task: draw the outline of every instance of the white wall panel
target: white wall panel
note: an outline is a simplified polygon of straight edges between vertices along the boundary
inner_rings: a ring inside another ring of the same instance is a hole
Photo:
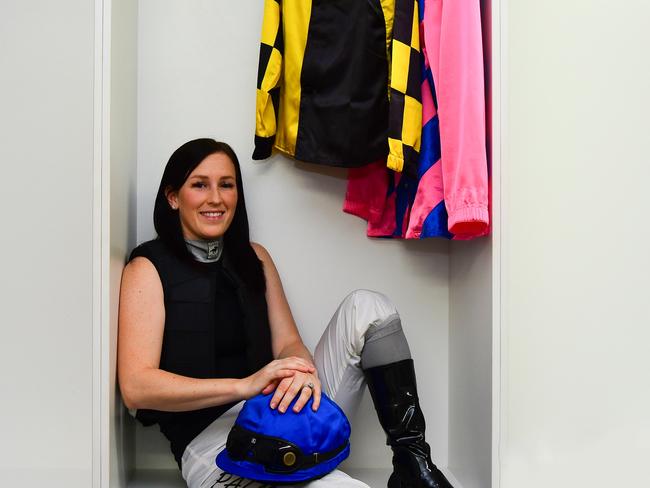
[[[493,331],[493,242],[496,237],[494,233],[489,236],[468,242],[460,241],[451,242],[449,288],[450,286],[449,393],[449,468],[464,488],[488,488],[492,477],[492,406],[493,390],[492,377],[494,364],[492,351]],[[494,66],[498,70],[500,60],[498,54],[499,38],[492,38],[492,21],[499,18],[492,13],[500,6],[498,0],[481,0],[481,9],[483,28],[483,39],[486,104],[487,150],[491,167],[491,176],[498,172],[499,160],[492,157],[491,147],[499,144],[498,131],[493,131],[492,75]],[[493,220],[491,226],[493,231],[495,225]]]
[[[492,247],[488,238],[469,242],[454,242],[452,246],[450,273],[450,338],[449,353],[450,357],[449,398],[449,468],[465,488],[487,488],[491,479],[492,423],[491,411],[492,393],[492,306],[491,281]]]
[[[68,488],[92,486],[93,332],[93,132],[94,19],[93,2],[77,0],[47,1],[42,0],[22,1],[7,0],[0,3],[0,156],[3,194],[0,216],[3,225],[0,259],[0,320],[2,335],[0,342],[0,419],[0,486],[44,486]]]
[[[293,310],[306,343],[313,347],[340,300],[351,290],[361,287],[381,290],[394,300],[403,316],[405,329],[414,355],[433,453],[445,465],[447,457],[448,381],[448,243],[439,241],[405,242],[366,239],[363,222],[340,212],[346,184],[344,170],[313,167],[276,156],[269,161],[252,163],[251,159],[254,128],[254,108],[262,9],[262,2],[237,2],[141,0],[139,15],[138,160],[138,241],[153,237],[152,213],[154,196],[165,164],[172,151],[187,140],[207,136],[227,141],[234,147],[241,160],[253,238],[264,244],[272,254],[280,271]],[[352,465],[386,467],[390,462],[383,436],[366,397],[362,413],[354,421]],[[171,466],[169,454],[161,454],[164,447],[145,440],[154,434],[139,432],[136,465],[143,467],[159,466],[162,455],[166,466]],[[145,443],[152,448],[146,450],[141,447]]]
[[[525,0],[509,3],[507,121],[502,186],[503,204],[503,348],[505,365],[501,444],[502,488],[650,486],[647,460],[650,455],[650,357],[646,351],[650,338],[650,310],[648,299],[650,269],[648,213],[650,207],[648,114],[650,110],[650,64],[643,52],[650,42],[648,23],[650,8],[647,2],[562,1],[538,2]]]
[[[110,126],[110,219],[110,252],[108,276],[108,320],[106,334],[107,342],[105,346],[108,357],[106,364],[108,417],[110,421],[108,436],[108,455],[103,459],[107,464],[105,473],[110,476],[110,487],[124,487],[129,473],[135,465],[134,448],[134,422],[123,407],[116,382],[117,320],[120,280],[126,257],[136,243],[137,138],[137,3],[130,0],[111,0],[110,5],[110,38],[110,89],[109,111],[105,120]]]

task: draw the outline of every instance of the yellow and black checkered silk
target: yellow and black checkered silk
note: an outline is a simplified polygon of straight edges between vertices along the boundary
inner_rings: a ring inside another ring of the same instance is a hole
[[[264,159],[270,156],[273,148],[303,161],[335,166],[355,167],[386,158],[388,166],[397,171],[415,171],[420,144],[422,113],[420,44],[417,0],[265,0],[257,89],[255,149],[253,159]]]

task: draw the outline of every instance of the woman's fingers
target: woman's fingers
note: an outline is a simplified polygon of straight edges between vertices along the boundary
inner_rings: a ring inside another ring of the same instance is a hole
[[[276,380],[272,381],[263,389],[261,393],[264,395],[266,395],[270,393],[275,390],[279,381],[280,380]]]
[[[270,402],[270,406],[273,410],[276,408],[282,399],[289,388],[293,381],[293,377],[289,378],[285,378],[279,382],[275,390],[275,392]]]
[[[277,386],[283,384],[284,386],[274,405],[279,403],[282,398],[291,384],[290,377],[296,374],[304,375],[315,371],[315,367],[306,360],[296,357],[291,357],[273,361],[257,372],[244,380],[242,384],[244,388],[242,395],[245,398],[249,398],[259,393],[268,394],[277,389]],[[287,377],[289,380],[282,383]]]
[[[280,382],[270,403],[271,408],[277,408],[282,413],[286,412],[289,407],[296,397],[298,397],[293,407],[294,412],[300,412],[307,403],[312,395],[314,396],[314,402],[312,406],[313,411],[317,411],[320,405],[321,397],[321,386],[319,380],[315,376],[308,374],[303,375],[299,373],[290,378],[286,378]],[[313,388],[309,386],[311,384]]]
[[[302,388],[304,375],[300,374],[301,375],[294,375],[291,383],[281,400],[278,406],[278,410],[282,413],[286,412],[290,404],[299,393]]]
[[[303,386],[300,392],[298,400],[294,403],[293,411],[297,413],[301,411],[312,395],[312,389],[307,386]]]
[[[321,396],[321,385],[318,378],[312,377],[313,378],[307,377],[307,383],[304,383],[301,390],[300,395],[293,408],[294,412],[300,412],[309,400],[313,396],[312,409],[315,413],[320,406]]]
[[[286,412],[292,402],[296,399],[293,410],[299,413],[309,400],[310,396],[314,395],[313,410],[317,411],[320,405],[321,395],[321,385],[315,374],[315,368],[304,359],[292,357],[274,361],[269,369],[270,378],[262,393],[267,394],[274,392],[269,404],[272,409],[277,408],[280,413]]]
[[[315,413],[317,411],[320,405],[321,397],[321,385],[319,381],[315,381],[314,384],[313,396],[314,398],[312,405],[312,409]]]

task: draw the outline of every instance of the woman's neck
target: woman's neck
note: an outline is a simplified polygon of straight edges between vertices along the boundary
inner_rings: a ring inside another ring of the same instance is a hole
[[[186,246],[191,255],[198,261],[204,263],[210,263],[218,261],[222,255],[223,247],[223,238],[221,237],[215,240],[201,240],[185,239]]]

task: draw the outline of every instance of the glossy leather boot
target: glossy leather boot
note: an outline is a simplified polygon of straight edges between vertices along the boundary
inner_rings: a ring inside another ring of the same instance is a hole
[[[425,441],[425,420],[418,401],[413,361],[409,359],[386,365],[366,369],[364,372],[380,423],[387,436],[387,443],[393,451],[393,471],[388,482],[388,488],[454,488],[433,463],[430,456],[430,447]]]

